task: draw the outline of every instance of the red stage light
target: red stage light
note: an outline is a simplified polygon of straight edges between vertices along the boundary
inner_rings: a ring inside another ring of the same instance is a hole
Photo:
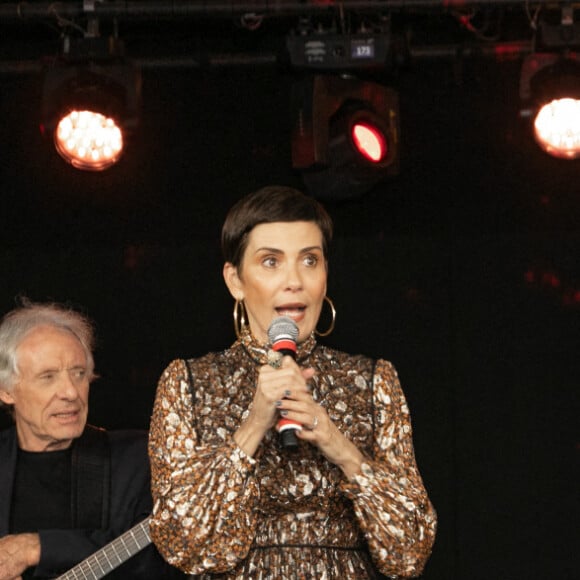
[[[357,123],[353,125],[351,132],[352,138],[356,148],[361,155],[372,162],[378,163],[385,159],[388,151],[386,138],[383,132],[377,127],[363,123]]]
[[[343,200],[360,196],[387,177],[397,175],[399,168],[399,111],[398,94],[394,89],[372,82],[349,77],[329,75],[315,75],[295,84],[293,98],[296,118],[292,136],[292,156],[293,168],[300,170],[307,188],[314,197],[327,200]]]

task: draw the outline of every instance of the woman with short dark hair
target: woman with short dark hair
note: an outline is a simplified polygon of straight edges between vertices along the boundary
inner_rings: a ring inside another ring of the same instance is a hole
[[[237,340],[229,349],[194,359],[173,361],[160,378],[152,420],[149,446],[155,507],[151,527],[152,539],[167,560],[184,571],[205,578],[251,579],[322,578],[335,580],[419,576],[430,554],[436,531],[436,516],[415,463],[409,411],[394,368],[385,360],[347,354],[318,344],[316,335],[327,336],[334,326],[335,307],[327,296],[327,254],[332,235],[332,221],[317,201],[291,188],[269,186],[241,199],[230,211],[223,226],[224,280],[235,301],[234,318]],[[330,329],[316,330],[324,305],[331,309],[332,321]],[[290,426],[293,438],[279,437]],[[284,341],[285,351],[276,347]]]

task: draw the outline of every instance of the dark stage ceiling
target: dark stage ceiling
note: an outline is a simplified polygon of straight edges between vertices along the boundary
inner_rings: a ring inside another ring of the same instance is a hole
[[[186,0],[176,1],[86,0],[55,2],[4,2],[0,4],[0,68],[16,72],[37,68],[37,59],[54,55],[59,51],[59,39],[62,34],[118,33],[125,41],[129,55],[145,66],[212,66],[275,63],[282,65],[290,60],[285,41],[288,35],[316,35],[372,33],[388,34],[390,43],[390,59],[399,63],[423,59],[485,55],[511,56],[528,52],[540,18],[560,21],[561,6],[575,7],[567,2],[536,3],[511,0],[473,1],[409,0],[362,1],[348,0],[341,2],[314,0],[237,2]]]
[[[192,236],[215,239],[227,207],[245,192],[268,183],[281,182],[301,186],[301,177],[290,166],[291,113],[288,100],[293,81],[313,71],[293,67],[286,46],[288,35],[368,32],[389,35],[390,51],[386,65],[356,69],[355,74],[389,83],[399,91],[401,112],[401,166],[399,174],[358,199],[332,207],[339,233],[378,236],[386,232],[446,237],[509,233],[577,232],[579,223],[578,161],[566,162],[548,157],[535,146],[526,124],[519,117],[519,74],[522,57],[530,51],[539,15],[558,15],[561,3],[477,2],[396,1],[392,2],[184,2],[37,2],[0,4],[0,113],[4,121],[0,130],[3,145],[1,238],[8,245],[106,244],[139,242],[184,243]],[[141,124],[120,165],[100,174],[86,174],[66,166],[42,138],[39,131],[42,68],[59,54],[63,35],[83,36],[91,29],[103,35],[116,34],[124,41],[127,56],[143,67]]]

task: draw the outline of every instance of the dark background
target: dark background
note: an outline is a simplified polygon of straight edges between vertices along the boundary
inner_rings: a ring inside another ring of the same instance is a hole
[[[552,159],[538,149],[518,114],[519,60],[422,61],[405,68],[395,79],[401,102],[401,171],[359,199],[326,205],[335,222],[336,238],[330,262],[329,294],[338,309],[337,330],[324,341],[340,349],[388,358],[396,365],[411,408],[417,461],[439,517],[439,535],[424,577],[430,580],[571,580],[578,577],[578,387],[580,379],[580,164]],[[276,183],[302,187],[301,177],[291,169],[289,92],[295,72],[273,65],[154,68],[143,70],[143,121],[120,164],[101,174],[79,172],[66,165],[38,133],[40,84],[37,74],[0,74],[0,273],[0,310],[9,311],[19,295],[75,305],[94,319],[98,330],[97,369],[101,377],[92,387],[90,421],[108,428],[148,427],[157,378],[172,358],[195,356],[233,343],[232,300],[221,279],[220,228],[227,209],[241,196],[259,187]]]

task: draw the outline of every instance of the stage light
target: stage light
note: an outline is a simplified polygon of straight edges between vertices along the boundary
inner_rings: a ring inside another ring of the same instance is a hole
[[[540,22],[539,34],[536,40],[538,50],[525,58],[522,66],[520,80],[521,116],[530,119],[534,137],[539,146],[550,155],[565,159],[575,159],[580,157],[580,57],[571,49],[580,45],[580,24],[574,22],[574,11],[568,7],[559,12],[560,23]]]
[[[117,162],[123,150],[123,140],[121,130],[112,118],[108,118],[97,112],[85,110],[74,110],[61,119],[57,126],[54,138],[57,151],[76,168],[90,170],[103,170]]]
[[[386,137],[378,127],[361,122],[353,124],[352,134],[353,141],[356,147],[361,154],[372,162],[380,162],[386,156],[387,148]]]
[[[520,83],[520,95],[524,104],[521,114],[531,119],[535,139],[540,147],[552,156],[568,159],[580,158],[580,62],[576,54],[570,54],[563,56],[553,53],[535,53],[526,58],[523,65]]]
[[[309,192],[317,198],[329,200],[340,200],[358,197],[366,192],[383,179],[398,174],[399,156],[399,126],[398,95],[393,89],[375,83],[354,78],[329,75],[317,75],[296,84],[294,88],[294,112],[296,116],[292,139],[292,154],[293,168],[299,170]]]
[[[538,142],[543,149],[555,156],[572,159],[580,156],[580,100],[568,98],[552,100],[549,104],[543,106],[537,114],[534,124],[535,135]]]
[[[128,136],[137,126],[141,82],[140,71],[123,58],[122,45],[118,39],[93,38],[68,41],[61,57],[45,71],[41,131],[51,138],[57,151],[65,160],[78,169],[92,171],[104,170],[118,162],[122,155]]]

